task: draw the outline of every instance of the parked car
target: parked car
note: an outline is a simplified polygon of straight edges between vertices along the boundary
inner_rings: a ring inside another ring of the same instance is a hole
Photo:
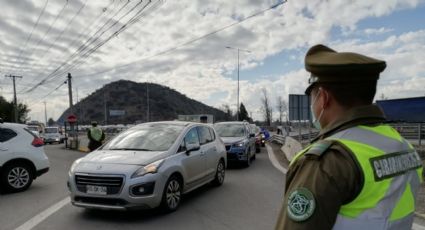
[[[256,158],[255,147],[255,134],[252,133],[249,123],[245,122],[220,122],[214,124],[214,127],[220,137],[223,141],[225,145],[227,153],[227,161],[236,161],[243,162],[246,166],[250,166],[252,160]]]
[[[172,122],[158,122],[146,123],[135,126],[119,134],[95,151],[75,161],[70,169],[68,183],[72,204],[79,207],[117,210],[154,208],[159,206],[166,211],[173,211],[177,209],[180,203],[182,194],[189,192],[209,182],[218,186],[224,182],[226,163],[226,151],[223,143],[213,128],[205,124],[174,121]]]
[[[0,123],[0,188],[4,188],[7,192],[18,192],[23,191],[29,188],[34,179],[49,171],[49,161],[44,151],[43,144],[44,146],[43,140],[28,129],[26,125],[11,123]]]
[[[255,147],[256,153],[260,153],[261,151],[261,147],[264,142],[264,140],[263,136],[259,127],[254,124],[250,124],[251,126],[251,130],[255,135]]]
[[[45,128],[44,139],[44,143],[48,144],[57,143],[63,143],[65,139],[65,137],[61,132],[59,128],[60,127],[47,127]]]
[[[42,131],[39,126],[32,125],[28,125],[27,127],[31,132],[40,137],[40,136],[42,133]]]

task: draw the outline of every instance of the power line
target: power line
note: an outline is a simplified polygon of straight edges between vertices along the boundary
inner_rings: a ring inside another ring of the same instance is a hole
[[[35,24],[34,25],[24,45],[20,51],[20,52],[17,59],[17,64],[20,60],[23,52],[23,50],[25,50],[29,40],[32,38],[33,33],[35,29],[38,25],[40,20],[44,13],[47,6],[49,0],[46,0],[46,1],[43,8],[38,17]],[[11,70],[16,69],[15,64]]]
[[[44,40],[49,33],[51,29],[52,29],[54,24],[55,24],[59,17],[63,12],[67,6],[69,0],[65,0],[65,3],[59,12],[55,17],[51,24],[50,22],[50,24],[49,27],[44,34],[38,41],[35,46],[36,47],[33,47],[30,53],[31,54],[27,56],[31,57],[33,54],[34,50],[35,50],[39,47],[40,43]],[[38,64],[38,62],[42,59],[38,59],[38,60],[34,65]],[[31,60],[29,60],[29,65],[31,65]],[[24,71],[27,72],[29,71]]]
[[[76,61],[83,57],[87,57],[90,55],[110,40],[115,36],[116,36],[127,28],[127,24],[133,20],[145,9],[147,5],[151,3],[151,0],[149,0],[149,2],[140,10],[133,16],[129,19],[127,23],[123,25],[120,29],[116,31],[106,39],[100,43],[84,53],[85,54],[81,55],[82,51],[79,51],[80,55],[80,57],[76,59]],[[69,68],[59,73],[55,73],[57,72],[71,60],[73,59],[71,58],[70,58],[57,68],[50,74],[37,84],[35,86],[25,92],[30,92],[32,91],[39,86],[43,84],[48,80],[60,75],[64,72],[67,72],[71,69]],[[110,26],[101,33],[98,37],[91,41],[91,44],[85,46],[82,50],[84,50],[91,45],[96,41],[107,31],[112,28],[121,21],[124,17],[128,15],[138,7],[142,2],[141,0],[139,3],[138,3],[125,14],[123,15]]]
[[[56,76],[64,73],[68,72],[76,66],[84,63],[87,58],[95,51],[106,43],[113,38],[117,36],[131,25],[135,23],[140,20],[141,17],[144,16],[141,11],[145,9],[147,5],[145,5],[145,7],[135,14],[135,16],[131,19],[118,30],[111,35],[106,39],[88,51],[84,54],[79,57],[74,64],[70,65],[67,69],[61,70],[63,71],[57,74],[56,75]],[[155,5],[150,8],[152,8],[156,9],[160,5]],[[82,58],[83,59],[78,62],[77,61]],[[157,4],[163,1],[160,1],[155,4]],[[50,78],[54,78],[54,76]]]
[[[267,8],[250,15],[247,17],[236,22],[232,23],[213,31],[207,33],[203,35],[185,42],[178,45],[152,55],[137,60],[123,65],[119,65],[105,70],[89,74],[83,75],[79,75],[82,77],[87,77],[109,72],[118,68],[121,68],[130,66],[138,63],[142,61],[163,55],[174,51],[180,48],[196,42],[205,38],[213,35],[225,30],[242,23],[243,22],[247,20],[262,14],[279,6],[282,5],[288,1],[286,0],[285,1],[279,2]]]

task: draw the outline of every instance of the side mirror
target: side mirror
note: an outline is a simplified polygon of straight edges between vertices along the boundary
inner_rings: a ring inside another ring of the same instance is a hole
[[[199,143],[187,143],[186,146],[186,154],[188,154],[193,151],[196,151],[200,149],[200,147]]]
[[[256,134],[253,133],[249,134],[250,139],[251,138],[256,136],[254,135]]]

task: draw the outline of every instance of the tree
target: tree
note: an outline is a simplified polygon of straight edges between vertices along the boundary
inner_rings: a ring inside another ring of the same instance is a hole
[[[276,107],[279,114],[279,118],[278,121],[280,125],[282,124],[282,120],[284,115],[287,111],[287,105],[285,101],[283,100],[282,96],[278,96],[277,99],[277,103]]]
[[[267,90],[264,87],[262,90],[263,97],[261,99],[262,108],[261,108],[266,125],[271,126],[272,120],[272,114],[273,110],[269,99]]]
[[[239,115],[239,121],[249,121],[251,120],[245,107],[243,103],[240,104]]]
[[[48,122],[48,126],[54,126],[55,122],[53,119],[54,118],[49,118],[47,124]]]
[[[0,96],[0,117],[6,122],[15,122],[14,115],[15,112],[13,102],[8,102],[4,97]],[[18,115],[18,123],[22,123],[26,122],[28,118],[27,117],[29,110],[27,105],[20,103],[19,102],[17,107]]]
[[[221,110],[225,113],[225,120],[228,121],[233,120],[233,111],[231,110],[229,105],[228,104],[224,104],[221,106]]]

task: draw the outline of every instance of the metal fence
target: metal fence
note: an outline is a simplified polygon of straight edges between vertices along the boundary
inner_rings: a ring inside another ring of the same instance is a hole
[[[405,138],[415,144],[422,145],[422,142],[425,138],[425,123],[392,123],[391,125]]]

